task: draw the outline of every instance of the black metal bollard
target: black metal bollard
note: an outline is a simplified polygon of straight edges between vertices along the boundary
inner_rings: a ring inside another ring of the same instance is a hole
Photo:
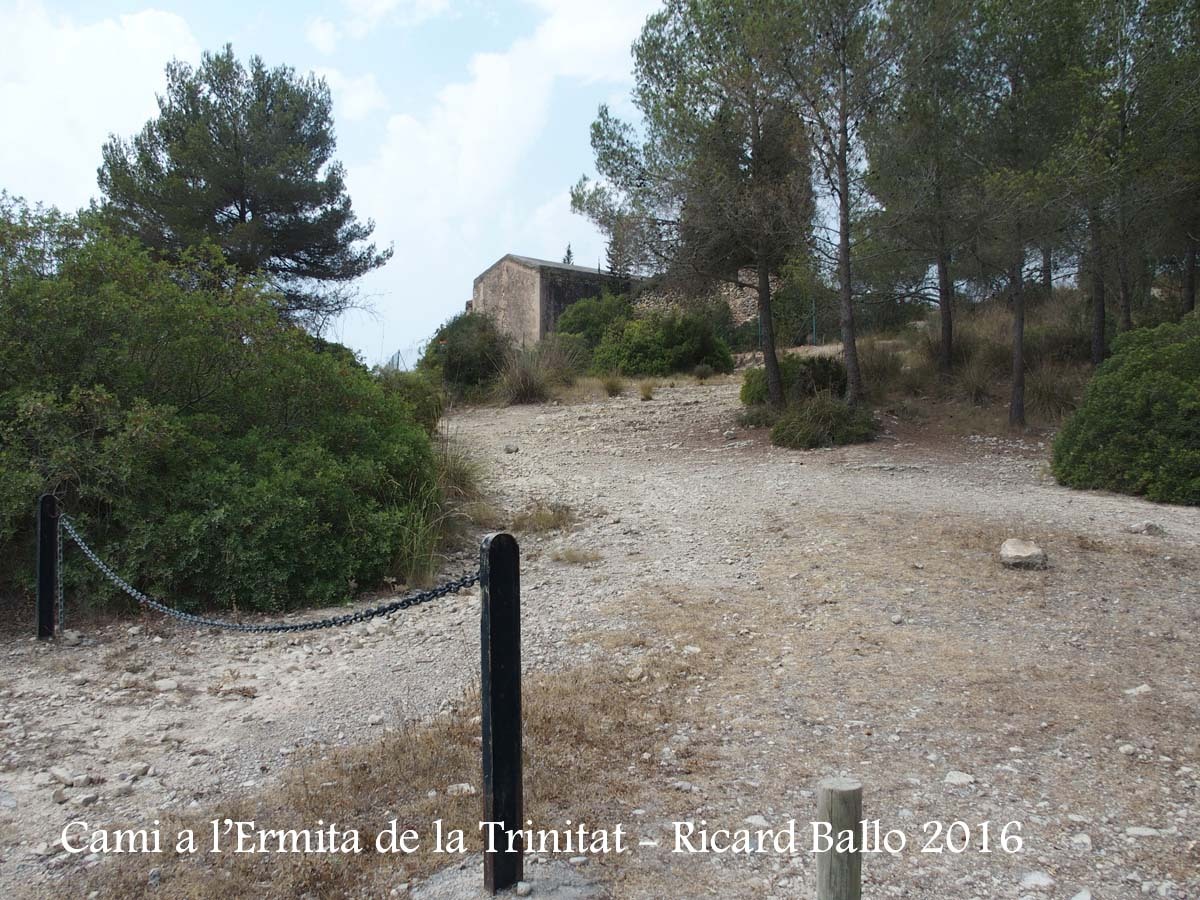
[[[59,555],[59,511],[57,498],[51,494],[43,494],[39,500],[37,518],[37,638],[44,640],[54,638],[57,594]]]
[[[482,598],[481,627],[482,753],[484,821],[503,823],[504,832],[522,829],[523,815],[519,554],[517,541],[506,532],[487,535],[481,544],[480,581]],[[506,840],[497,842],[495,852],[484,852],[484,888],[492,893],[514,886],[523,879],[523,846],[518,838],[509,853]]]

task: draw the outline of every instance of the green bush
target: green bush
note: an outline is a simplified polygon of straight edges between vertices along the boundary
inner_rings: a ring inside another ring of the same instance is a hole
[[[822,356],[803,356],[791,354],[779,357],[780,372],[786,403],[796,403],[821,391],[826,391],[840,395],[846,391],[846,374],[844,365],[837,358]],[[765,368],[759,367],[746,370],[740,392],[741,403],[746,406],[762,405],[768,403],[768,394]]]
[[[618,321],[611,325],[594,353],[593,365],[599,372],[632,375],[665,376],[675,372],[689,371],[702,364],[711,366],[714,371],[726,373],[733,370],[733,359],[728,347],[716,335],[710,323],[701,316],[693,313],[658,313],[624,322]]]
[[[614,323],[627,321],[633,317],[633,307],[628,295],[617,295],[604,291],[600,297],[582,299],[568,306],[560,315],[555,326],[555,332],[562,334],[574,334],[579,336],[589,351],[598,347],[607,331]]]
[[[176,265],[155,260],[136,244],[91,233],[58,252],[52,267],[25,266],[22,247],[0,241],[0,487],[0,592],[29,591],[33,578],[32,510],[41,491],[55,492],[95,549],[136,586],[180,605],[270,610],[339,600],[390,575],[404,576],[429,546],[438,494],[431,446],[409,391],[374,376],[345,350],[317,341],[281,319],[271,294],[225,265],[215,250],[190,252]],[[75,550],[68,550],[67,578],[71,596],[110,600],[115,594]],[[52,244],[52,233],[31,238]]]
[[[457,315],[439,327],[427,345],[419,365],[420,369],[436,374],[450,390],[458,394],[471,394],[475,390],[491,384],[497,379],[511,349],[511,340],[498,329],[492,318],[481,313],[465,312]]]
[[[865,442],[872,440],[876,432],[876,426],[871,410],[858,406],[851,406],[828,392],[820,392],[814,396],[789,407],[772,427],[771,440],[774,445],[794,449],[805,449]]]
[[[1155,501],[1200,505],[1200,318],[1193,314],[1181,322],[1126,333],[1115,340],[1113,354],[1098,370],[1087,387],[1081,407],[1066,423],[1054,442],[1053,473],[1060,482],[1073,487],[1105,489],[1144,496]]]
[[[385,392],[398,396],[409,408],[413,419],[430,435],[435,432],[444,410],[445,400],[441,387],[424,371],[405,371],[393,369],[381,369],[376,372],[376,376]]]

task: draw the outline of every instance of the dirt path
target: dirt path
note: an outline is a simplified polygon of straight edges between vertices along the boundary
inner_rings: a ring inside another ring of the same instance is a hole
[[[663,839],[673,820],[692,819],[733,827],[809,820],[816,779],[845,771],[864,780],[867,815],[909,833],[906,853],[869,857],[865,870],[869,896],[948,897],[1200,896],[1198,830],[1200,511],[1058,488],[1046,477],[1046,450],[1035,442],[963,438],[931,446],[901,433],[864,447],[803,453],[775,450],[760,435],[734,430],[735,386],[662,388],[649,404],[632,397],[579,405],[476,410],[455,415],[449,427],[479,452],[510,511],[536,500],[569,503],[579,520],[571,532],[522,537],[526,666],[573,667],[593,656],[616,660],[635,676],[665,656],[685,655],[694,673],[680,720],[661,723],[661,742],[638,750],[656,774],[625,811],[640,833]],[[76,647],[22,640],[0,647],[0,894],[49,891],[68,860],[53,845],[65,822],[146,819],[268,783],[283,768],[455,703],[474,675],[478,637],[473,596],[400,614],[393,622],[291,640],[191,632],[152,617],[84,634]],[[662,849],[595,866],[618,896],[807,896],[812,884],[811,856],[675,856]],[[919,853],[927,820],[972,824],[1022,822],[1022,853]],[[1042,572],[1004,571],[994,553],[1009,535],[1032,538],[1048,551],[1052,567]],[[1128,534],[1126,526],[1147,519],[1165,528],[1164,537]],[[574,565],[569,550],[598,556]],[[449,561],[453,573],[474,561]]]

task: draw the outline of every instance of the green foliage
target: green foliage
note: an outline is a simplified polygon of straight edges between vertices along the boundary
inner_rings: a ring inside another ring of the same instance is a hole
[[[773,427],[782,415],[782,410],[776,407],[765,404],[759,404],[746,407],[739,413],[738,423],[741,427],[749,429],[766,428]]]
[[[159,99],[159,112],[131,142],[113,136],[105,145],[98,181],[106,199],[100,213],[106,223],[174,260],[188,248],[207,242],[220,247],[228,261],[244,274],[263,272],[278,291],[284,313],[319,329],[330,317],[346,309],[353,298],[345,284],[388,261],[392,253],[364,243],[375,225],[357,220],[346,192],[343,167],[332,158],[335,142],[328,85],[314,76],[299,77],[288,67],[267,68],[258,56],[244,68],[227,45],[219,54],[204,53],[197,69],[177,60],[168,64],[166,92]]]
[[[420,369],[437,375],[451,392],[460,395],[491,384],[496,380],[511,350],[511,341],[501,333],[491,318],[483,313],[465,312],[457,315],[439,327],[427,345],[419,365]]]
[[[779,364],[785,399],[789,403],[798,402],[823,391],[840,395],[846,389],[846,373],[841,361],[833,357],[819,356],[803,356],[792,354],[780,357]],[[768,396],[765,369],[759,367],[746,370],[740,392],[741,403],[746,407],[767,404]]]
[[[605,334],[614,323],[627,321],[633,317],[633,308],[628,295],[616,295],[605,290],[600,297],[582,299],[568,306],[559,317],[555,327],[556,333],[579,335],[588,351],[593,351],[598,347]]]
[[[873,439],[877,429],[871,410],[858,405],[850,405],[825,390],[807,399],[788,407],[771,429],[771,440],[774,445],[795,449],[805,449],[865,442]]]
[[[445,400],[441,387],[424,371],[406,371],[394,369],[383,369],[376,372],[376,377],[385,392],[398,396],[408,406],[412,418],[430,435],[434,434],[444,411]]]
[[[1054,442],[1053,471],[1060,483],[1079,488],[1097,488],[1142,495],[1154,501],[1200,505],[1200,319],[1194,313],[1178,323],[1130,332],[1115,341],[1113,356],[1100,367],[1086,389],[1082,405],[1063,427]]]
[[[694,368],[692,374],[698,381],[703,382],[712,377],[716,373],[712,366],[706,363],[701,363]]]
[[[0,286],[0,552],[6,560],[0,590],[29,589],[32,573],[32,511],[39,492],[55,491],[99,553],[137,586],[187,607],[201,604],[270,610],[345,599],[353,590],[409,568],[416,536],[428,530],[438,496],[429,439],[417,423],[411,396],[386,386],[354,359],[283,321],[272,296],[225,264],[216,251],[185,252],[177,264],[158,261],[133,242],[92,235],[63,250],[52,272],[26,266],[24,249],[5,245],[0,269],[9,274]],[[113,592],[77,559],[68,569],[69,587],[91,598],[109,599]],[[55,226],[45,220],[46,240]]]
[[[594,353],[593,365],[598,371],[632,375],[664,376],[672,373],[689,371],[702,364],[711,366],[714,371],[726,373],[733,370],[733,359],[728,347],[716,335],[710,322],[699,314],[670,312],[653,314],[624,322],[613,322]]]

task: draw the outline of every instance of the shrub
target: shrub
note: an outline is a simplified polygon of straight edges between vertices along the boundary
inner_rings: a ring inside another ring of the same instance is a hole
[[[444,411],[445,398],[440,387],[426,372],[416,371],[404,371],[393,369],[381,369],[376,371],[376,376],[385,392],[399,397],[408,407],[414,420],[430,435],[434,433]]]
[[[438,513],[434,458],[408,389],[376,378],[345,349],[317,341],[281,319],[272,295],[242,278],[213,251],[188,252],[178,264],[159,261],[133,243],[90,234],[45,269],[25,266],[6,244],[0,250],[0,474],[0,591],[30,589],[34,538],[30,515],[39,492],[54,491],[102,558],[138,587],[189,609],[203,604],[269,610],[346,599],[353,589],[408,570],[431,550],[427,535]],[[116,594],[81,562],[66,568],[70,594],[111,600]]]
[[[435,373],[454,393],[463,394],[493,383],[498,377],[511,349],[511,341],[501,333],[492,319],[483,313],[468,312],[457,315],[441,326],[430,340],[419,364],[420,369]]]
[[[639,382],[639,394],[641,401],[649,401],[653,400],[656,384],[652,381],[647,381]]]
[[[760,404],[747,407],[740,412],[738,418],[738,423],[741,427],[749,429],[761,428],[774,426],[781,416],[783,412],[777,408],[764,404]]]
[[[975,405],[985,405],[994,399],[997,379],[996,370],[984,360],[974,359],[962,368],[957,374],[958,386],[964,398]]]
[[[620,376],[611,374],[602,377],[601,382],[606,395],[611,398],[617,397],[621,395],[624,389],[624,381]]]
[[[1115,340],[1112,356],[1098,370],[1087,387],[1080,408],[1066,423],[1054,441],[1053,472],[1060,483],[1079,488],[1098,488],[1145,496],[1154,501],[1200,505],[1200,318],[1194,314],[1179,323],[1128,332]]]
[[[549,399],[551,381],[550,374],[545,358],[536,347],[511,350],[501,371],[498,386],[498,393],[501,401],[509,405],[539,403]]]
[[[903,368],[903,361],[900,355],[879,341],[867,338],[858,344],[857,349],[861,374],[866,391],[873,396],[880,396],[898,382]]]
[[[727,345],[717,337],[710,323],[695,313],[665,313],[612,323],[593,355],[593,365],[598,371],[632,375],[666,376],[674,372],[686,372],[701,364],[710,365],[714,371],[729,372],[733,371],[733,359]]]
[[[1025,384],[1026,405],[1030,412],[1049,422],[1058,422],[1077,408],[1081,399],[1090,374],[1088,366],[1083,365],[1044,363],[1029,370],[1026,375]]]
[[[623,323],[633,317],[633,308],[628,295],[615,295],[605,290],[600,297],[579,300],[567,307],[560,315],[555,326],[555,333],[577,335],[589,351],[595,350],[611,326],[618,322]]]
[[[822,392],[788,408],[771,429],[771,440],[774,445],[795,449],[804,449],[864,442],[872,440],[877,429],[870,409],[857,406],[851,406],[828,392]]]
[[[590,366],[590,352],[580,335],[552,333],[545,336],[536,347],[547,371],[548,377],[553,385],[572,385]]]
[[[692,374],[698,381],[703,382],[712,377],[716,373],[712,366],[706,363],[703,363],[696,366],[693,370]]]
[[[843,394],[846,388],[846,374],[844,365],[834,357],[789,355],[779,358],[781,377],[786,401],[790,403],[798,402],[821,391],[827,391],[834,394]],[[746,406],[762,405],[768,403],[768,395],[765,368],[759,367],[746,370],[740,392],[741,403]]]

